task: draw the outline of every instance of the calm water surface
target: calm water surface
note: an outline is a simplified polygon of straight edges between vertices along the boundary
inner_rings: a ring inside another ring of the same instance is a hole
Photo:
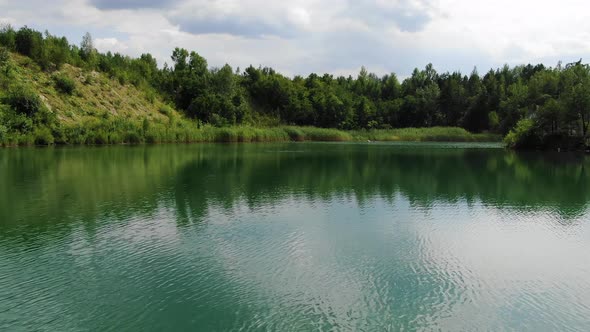
[[[0,331],[349,331],[448,330],[589,331],[590,323],[590,159],[583,156],[563,154],[518,154],[490,145],[442,144],[290,144],[198,145],[0,150]]]

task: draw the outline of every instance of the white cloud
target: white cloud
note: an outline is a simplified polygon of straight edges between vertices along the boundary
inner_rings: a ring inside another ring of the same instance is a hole
[[[491,56],[496,61],[534,61],[544,57],[567,56],[578,53],[589,53],[590,45],[587,41],[590,30],[590,23],[583,14],[589,7],[587,2],[578,0],[565,0],[558,3],[550,1],[523,1],[499,0],[492,2],[483,1],[475,4],[462,0],[441,0],[441,8],[447,8],[447,17],[436,21],[424,33],[428,37],[437,35],[439,42],[449,42],[455,40],[459,51],[471,46],[481,49]],[[521,55],[519,59],[514,59],[509,56],[515,49],[519,47]],[[578,46],[574,48],[567,48],[559,47],[565,43]],[[431,42],[437,42],[432,37]]]
[[[289,8],[289,20],[296,25],[300,27],[305,28],[309,27],[311,24],[311,18],[310,14],[305,8],[299,7]]]
[[[0,17],[0,24],[5,25],[11,25],[15,24],[15,20],[13,18],[7,17]]]
[[[116,38],[98,38],[94,40],[94,44],[95,48],[102,52],[106,52],[108,51],[121,53],[125,53],[129,48],[125,43],[123,43]]]
[[[543,61],[553,66],[559,58],[568,61],[590,56],[590,22],[584,14],[590,6],[582,0],[563,0],[558,4],[554,2],[526,0],[522,1],[413,0],[294,0],[287,2],[260,0],[193,0],[161,2],[152,1],[66,0],[47,1],[35,0],[10,1],[0,0],[0,22],[8,22],[18,26],[27,24],[41,30],[47,29],[54,34],[66,34],[75,42],[86,30],[93,34],[101,50],[110,50],[135,56],[149,51],[161,62],[168,60],[173,48],[177,46],[197,51],[207,58],[211,65],[218,66],[228,63],[234,66],[260,65],[271,66],[284,73],[308,75],[311,71],[355,74],[362,64],[379,73],[394,71],[404,77],[416,66],[421,67],[431,61],[439,71],[461,70],[468,73],[474,65],[483,70],[507,63],[513,64]]]

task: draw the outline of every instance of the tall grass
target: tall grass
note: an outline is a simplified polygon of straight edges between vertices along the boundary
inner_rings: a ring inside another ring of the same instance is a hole
[[[429,141],[434,142],[438,141],[443,142],[498,142],[502,140],[500,135],[484,133],[482,134],[473,134],[462,128],[456,127],[432,127],[428,128],[407,128],[380,130],[364,130],[351,132],[355,140],[388,141]]]
[[[118,118],[106,120],[93,119],[79,124],[61,125],[50,127],[44,127],[28,132],[8,132],[4,131],[0,133],[0,145],[8,146],[25,145],[48,145],[52,144],[73,145],[140,144],[208,142],[231,143],[236,142],[274,142],[297,141],[442,141],[469,142],[500,141],[500,136],[487,134],[473,134],[461,128],[446,128],[442,127],[426,128],[411,128],[384,130],[372,130],[344,131],[333,129],[306,127],[287,126],[264,128],[258,128],[249,126],[217,127],[207,125],[198,127],[196,123],[181,118],[171,123],[150,123],[147,127],[144,123]]]

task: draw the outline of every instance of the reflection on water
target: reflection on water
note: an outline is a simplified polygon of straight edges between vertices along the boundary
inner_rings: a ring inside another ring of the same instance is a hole
[[[406,330],[425,329],[460,330],[583,330],[590,325],[590,231],[588,158],[581,155],[555,154],[519,154],[485,145],[453,144],[293,144],[191,145],[132,147],[36,149],[0,149],[0,330],[279,330]]]

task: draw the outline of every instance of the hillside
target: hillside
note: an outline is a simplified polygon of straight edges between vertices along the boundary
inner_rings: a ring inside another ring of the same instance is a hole
[[[104,74],[93,71],[85,71],[65,63],[60,70],[50,73],[43,71],[33,62],[29,58],[12,54],[11,59],[15,65],[10,70],[13,84],[19,84],[30,85],[38,92],[46,107],[55,113],[59,121],[64,124],[82,123],[93,120],[97,117],[103,118],[116,117],[132,120],[142,120],[146,118],[157,123],[165,123],[169,120],[167,116],[158,112],[164,105],[155,92],[150,94],[143,91],[130,84],[122,85],[118,80],[108,78]],[[56,81],[58,77],[64,77],[73,81],[75,85],[74,91],[70,94],[57,90]]]
[[[184,126],[196,126],[186,120],[171,107],[163,103],[159,95],[148,87],[138,88],[131,84],[122,84],[116,79],[107,77],[104,73],[78,68],[65,63],[60,69],[52,72],[42,70],[39,65],[27,57],[11,52],[0,67],[0,119],[0,144],[9,145],[17,145],[57,143],[84,143],[93,144],[135,142],[143,140],[152,126],[155,129],[180,129]],[[18,113],[28,113],[17,110],[10,106],[10,100],[17,98],[24,99],[13,101],[23,107],[39,107],[24,116]]]

